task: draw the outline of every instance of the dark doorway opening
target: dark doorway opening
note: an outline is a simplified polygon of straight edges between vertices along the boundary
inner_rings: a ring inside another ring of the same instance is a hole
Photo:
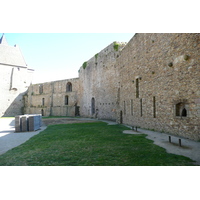
[[[42,108],[41,113],[41,115],[44,116],[44,110]]]
[[[182,117],[187,117],[187,110],[184,108],[182,111]]]
[[[123,122],[123,113],[124,112],[120,111],[120,124],[124,123]]]
[[[92,98],[91,103],[91,113],[92,115],[95,114],[95,100],[96,99]]]

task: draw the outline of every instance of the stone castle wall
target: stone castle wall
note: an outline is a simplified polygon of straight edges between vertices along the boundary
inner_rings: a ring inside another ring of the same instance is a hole
[[[86,63],[86,67],[81,67],[79,73],[81,93],[80,96],[80,112],[81,116],[91,117],[95,117],[101,119],[116,120],[116,96],[118,77],[118,71],[115,66],[116,60],[122,50],[126,44],[124,43],[117,43],[115,42],[110,45],[97,54],[88,61]]]
[[[49,82],[45,83],[31,85],[29,88],[26,98],[26,108],[25,112],[28,114],[41,114],[44,116],[73,116],[78,115],[79,104],[78,100],[79,92],[79,80],[78,78],[76,79],[70,79],[58,81]]]
[[[128,44],[120,43],[117,45],[113,43],[104,49],[89,60],[80,68],[79,74],[79,78],[32,85],[29,88],[25,101],[26,113],[42,114],[46,116],[72,116],[79,115],[85,117],[93,117],[101,119],[107,119],[133,126],[138,126],[143,128],[166,132],[177,135],[196,140],[200,140],[200,62],[199,58],[200,46],[200,34],[136,34]],[[66,88],[69,81],[72,85],[72,91],[67,91]],[[66,96],[68,96],[68,104],[66,105]],[[40,91],[41,84],[43,88],[42,92]]]
[[[200,140],[200,62],[199,58],[200,54],[200,34],[136,34],[123,50],[115,65],[119,70],[119,75],[120,85],[118,89],[120,91],[119,95],[118,120],[126,124],[170,133],[192,139]]]

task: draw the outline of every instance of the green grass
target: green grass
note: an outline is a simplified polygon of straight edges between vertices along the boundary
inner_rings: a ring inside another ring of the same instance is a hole
[[[170,166],[193,165],[192,160],[183,156],[180,156],[166,153],[166,150],[153,144],[153,141],[146,139],[144,134],[138,135],[132,135],[122,134],[122,130],[127,130],[128,128],[121,125],[108,125],[102,122],[97,122],[95,123],[65,124],[55,125],[51,125],[45,130],[39,134],[33,137],[25,143],[15,148],[0,156],[0,166],[11,166]]]
[[[14,116],[12,117],[0,117],[0,120],[2,118],[3,119],[12,118],[16,118]]]

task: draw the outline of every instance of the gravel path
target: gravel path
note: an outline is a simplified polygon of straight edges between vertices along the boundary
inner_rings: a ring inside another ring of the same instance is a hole
[[[33,136],[44,130],[46,127],[47,126],[42,126],[40,130],[32,132],[15,133],[15,125],[14,118],[0,118],[0,155],[15,147],[20,145],[21,144],[25,142]]]

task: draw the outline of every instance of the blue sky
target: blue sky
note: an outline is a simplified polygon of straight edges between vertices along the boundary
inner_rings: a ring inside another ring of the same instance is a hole
[[[47,82],[49,81],[66,79],[78,77],[78,71],[84,62],[88,60],[92,57],[110,44],[115,41],[124,42],[128,42],[134,35],[134,33],[5,33],[6,38],[9,45],[14,46],[16,43],[20,48],[24,56],[25,60],[29,67],[35,69],[33,83]],[[3,35],[0,33],[0,37]]]

